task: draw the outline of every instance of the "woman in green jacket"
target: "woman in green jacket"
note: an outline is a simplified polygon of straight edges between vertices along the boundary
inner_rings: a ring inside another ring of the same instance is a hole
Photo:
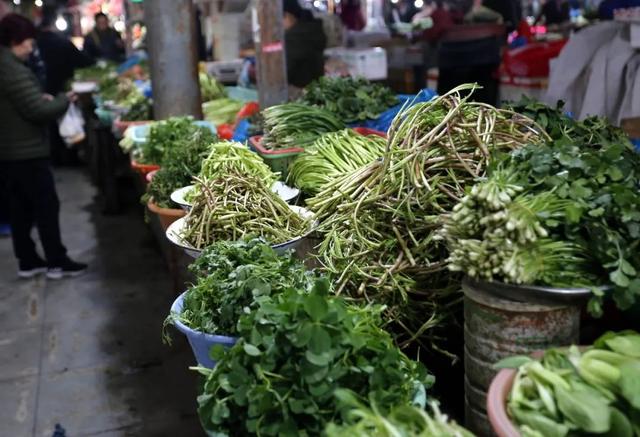
[[[0,171],[7,182],[14,252],[19,262],[18,276],[28,278],[44,272],[48,278],[57,279],[67,276],[76,276],[84,272],[87,266],[70,260],[61,241],[59,225],[59,204],[49,158],[50,150],[46,134],[47,124],[63,115],[69,104],[69,96],[62,94],[54,97],[43,93],[36,77],[25,64],[32,52],[36,30],[33,24],[26,18],[16,14],[9,14],[0,21]],[[38,254],[30,234],[34,224],[38,230],[46,258],[45,262]]]

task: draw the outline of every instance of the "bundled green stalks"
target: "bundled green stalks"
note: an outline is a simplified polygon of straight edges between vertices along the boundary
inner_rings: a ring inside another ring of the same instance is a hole
[[[307,86],[301,99],[302,102],[311,105],[316,105],[333,113],[340,119],[347,123],[377,118],[386,110],[392,106],[398,104],[398,99],[391,89],[379,84],[375,84],[363,78],[353,78],[349,77],[339,78],[322,77]]]
[[[552,191],[524,194],[522,187],[514,183],[515,176],[507,171],[497,171],[485,182],[475,185],[454,209],[441,234],[446,238],[450,250],[449,269],[465,273],[471,277],[488,281],[498,280],[518,284],[552,284],[556,286],[574,287],[585,284],[588,276],[585,271],[585,259],[581,255],[577,246],[565,241],[555,241],[549,237],[549,229],[555,228],[564,222],[565,212],[571,203],[561,199]]]
[[[288,181],[305,192],[311,194],[316,194],[328,183],[339,177],[356,170],[380,158],[384,154],[386,140],[378,136],[362,136],[349,129],[326,134],[316,140],[311,147],[307,148],[304,153],[295,160],[289,168]]]
[[[457,297],[458,279],[447,271],[448,252],[444,243],[436,238],[444,217],[463,196],[465,188],[483,174],[493,152],[510,150],[538,139],[539,133],[531,119],[483,104],[470,102],[458,94],[473,87],[467,84],[429,102],[416,105],[401,112],[392,125],[383,161],[376,161],[334,181],[308,203],[321,222],[320,229],[324,239],[319,248],[319,258],[336,283],[337,292],[356,298],[388,304],[388,319],[397,323],[406,334],[401,344],[406,345],[419,337],[424,330],[438,324],[439,314],[433,308],[438,296]]]
[[[309,223],[293,210],[258,177],[235,170],[224,173],[221,173],[210,179],[196,179],[196,192],[192,200],[194,205],[186,218],[186,225],[182,237],[195,248],[202,249],[216,241],[227,240],[235,241],[249,235],[261,237],[273,245],[287,242],[308,233]]]
[[[273,172],[258,155],[250,151],[245,145],[236,142],[222,141],[211,146],[209,155],[203,161],[198,178],[203,181],[224,177],[225,174],[232,172],[254,176],[261,180],[267,187],[272,187],[280,174]],[[192,201],[197,197],[200,192],[198,184],[194,189],[187,194],[187,200]]]
[[[263,144],[268,149],[304,148],[310,146],[321,134],[342,130],[346,126],[330,112],[316,107],[295,103],[287,103],[268,108],[263,111],[264,119],[264,133]]]
[[[227,97],[227,92],[223,85],[218,82],[215,78],[205,73],[201,72],[199,75],[199,81],[201,93],[201,98],[203,102],[206,102]]]
[[[508,402],[508,411],[524,437],[557,437],[587,435],[626,437],[640,436],[640,335],[632,331],[617,333],[608,333],[596,341],[594,345],[582,351],[576,347],[560,350],[553,349],[546,352],[540,361],[525,357],[511,357],[497,364],[499,368],[518,368]]]
[[[203,103],[203,111],[205,120],[209,121],[216,125],[234,122],[237,114],[243,106],[243,102],[228,98],[221,98]]]
[[[140,93],[138,93],[133,95],[128,102],[129,106],[127,112],[121,116],[121,121],[145,121],[153,119],[153,114],[152,101]]]

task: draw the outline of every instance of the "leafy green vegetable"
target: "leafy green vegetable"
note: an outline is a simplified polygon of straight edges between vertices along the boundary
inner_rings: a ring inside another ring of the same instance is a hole
[[[120,117],[124,121],[144,121],[153,120],[153,110],[152,101],[143,95],[141,94],[133,94],[127,102],[128,108],[126,112]]]
[[[528,193],[552,191],[560,198],[569,201],[570,205],[566,212],[566,223],[551,230],[549,237],[555,241],[562,241],[578,246],[582,254],[590,260],[583,269],[594,277],[591,285],[614,284],[613,298],[621,309],[628,309],[640,296],[640,252],[637,247],[640,242],[640,170],[640,156],[634,149],[624,132],[600,118],[589,118],[583,121],[575,121],[563,114],[561,105],[554,109],[525,100],[517,109],[528,115],[534,116],[538,122],[546,127],[552,140],[543,145],[531,145],[515,151],[498,165],[502,168],[507,168],[517,175],[517,183]],[[600,314],[602,296],[595,295],[590,305],[591,312]]]
[[[508,406],[509,413],[521,428],[523,435],[561,436],[591,433],[610,436],[632,436],[637,422],[638,402],[640,398],[640,359],[633,356],[634,348],[633,343],[640,339],[640,335],[630,330],[620,334],[608,333],[598,340],[590,347],[582,351],[575,347],[546,351],[541,361],[527,360],[520,365],[509,397]],[[609,343],[623,346],[614,352],[606,347]]]
[[[206,127],[196,125],[192,117],[173,117],[166,120],[152,123],[150,129],[147,141],[140,146],[139,150],[134,151],[139,163],[164,165],[178,162],[186,156],[180,151],[186,147],[193,151],[189,146],[193,136],[197,134],[203,138],[199,141],[208,141],[212,143],[216,140],[216,136]],[[202,158],[197,153],[195,157],[200,162]]]
[[[265,134],[263,140],[264,146],[268,149],[304,148],[309,146],[320,136],[325,133],[341,130],[345,127],[344,123],[328,111],[315,107],[297,103],[287,103],[266,108],[262,113],[264,118],[263,123]]]
[[[185,132],[185,136],[175,139],[171,146],[164,150],[164,155],[161,160],[161,169],[155,174],[142,199],[143,203],[148,202],[152,197],[155,204],[164,208],[171,208],[175,207],[170,198],[171,194],[176,190],[192,183],[193,177],[199,173],[203,161],[213,147],[217,137],[208,129],[193,125]]]
[[[169,315],[165,322],[165,326],[174,320],[178,320],[187,326],[197,331],[212,334],[235,336],[237,322],[240,316],[255,307],[255,300],[260,297],[273,295],[292,287],[305,290],[311,283],[311,274],[306,271],[304,265],[289,253],[280,257],[270,246],[259,238],[247,241],[219,241],[205,249],[200,257],[189,268],[196,277],[196,282],[185,295],[182,313]],[[254,353],[254,348],[248,348]]]
[[[205,120],[212,122],[216,126],[221,124],[232,123],[236,120],[236,115],[242,108],[244,104],[242,102],[228,98],[221,98],[219,99],[213,100],[203,103],[203,111]]]
[[[398,103],[398,99],[391,89],[379,84],[375,84],[363,78],[339,77],[334,78],[328,77],[323,77],[308,85],[305,89],[300,101],[307,104],[321,107],[333,113],[340,119],[347,123],[377,118],[384,111]]]
[[[214,370],[201,370],[206,376],[203,392],[198,398],[200,419],[206,431],[222,436],[242,435],[283,436],[320,435],[329,422],[340,422],[352,408],[335,402],[334,394],[338,388],[349,389],[361,397],[370,399],[384,415],[394,406],[410,404],[416,395],[432,383],[432,378],[421,364],[410,360],[395,347],[389,334],[379,328],[381,309],[374,307],[360,308],[347,305],[342,298],[329,296],[329,283],[319,279],[309,293],[292,288],[278,294],[261,296],[256,299],[256,308],[241,317],[236,327],[240,340],[231,349],[213,348],[212,355],[218,361]]]
[[[335,393],[339,402],[353,408],[347,415],[346,421],[348,424],[341,425],[330,423],[326,430],[327,437],[463,437],[473,437],[471,433],[453,422],[448,420],[447,416],[441,413],[436,402],[430,402],[430,412],[425,411],[421,408],[409,405],[401,405],[394,407],[385,417],[379,410],[376,405],[368,406],[353,393],[347,390],[339,389]]]

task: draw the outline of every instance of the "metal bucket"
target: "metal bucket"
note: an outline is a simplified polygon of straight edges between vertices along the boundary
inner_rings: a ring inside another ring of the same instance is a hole
[[[515,355],[528,355],[535,351],[554,347],[578,343],[580,314],[584,293],[580,292],[581,299],[574,300],[572,305],[566,298],[560,304],[550,288],[549,301],[545,304],[538,296],[534,304],[505,298],[505,284],[499,285],[500,291],[496,292],[496,285],[467,279],[463,283],[465,324],[464,328],[465,344],[465,387],[467,407],[466,425],[479,435],[491,435],[489,424],[480,423],[486,418],[486,394],[491,382],[497,372],[492,366],[501,359]],[[514,298],[522,298],[521,287],[511,286]]]

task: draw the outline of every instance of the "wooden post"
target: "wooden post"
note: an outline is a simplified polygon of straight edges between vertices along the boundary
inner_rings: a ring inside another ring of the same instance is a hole
[[[260,105],[262,109],[288,101],[288,94],[287,77],[285,56],[282,0],[258,0],[254,10],[252,10],[254,38],[256,49],[257,71],[257,80]]]

